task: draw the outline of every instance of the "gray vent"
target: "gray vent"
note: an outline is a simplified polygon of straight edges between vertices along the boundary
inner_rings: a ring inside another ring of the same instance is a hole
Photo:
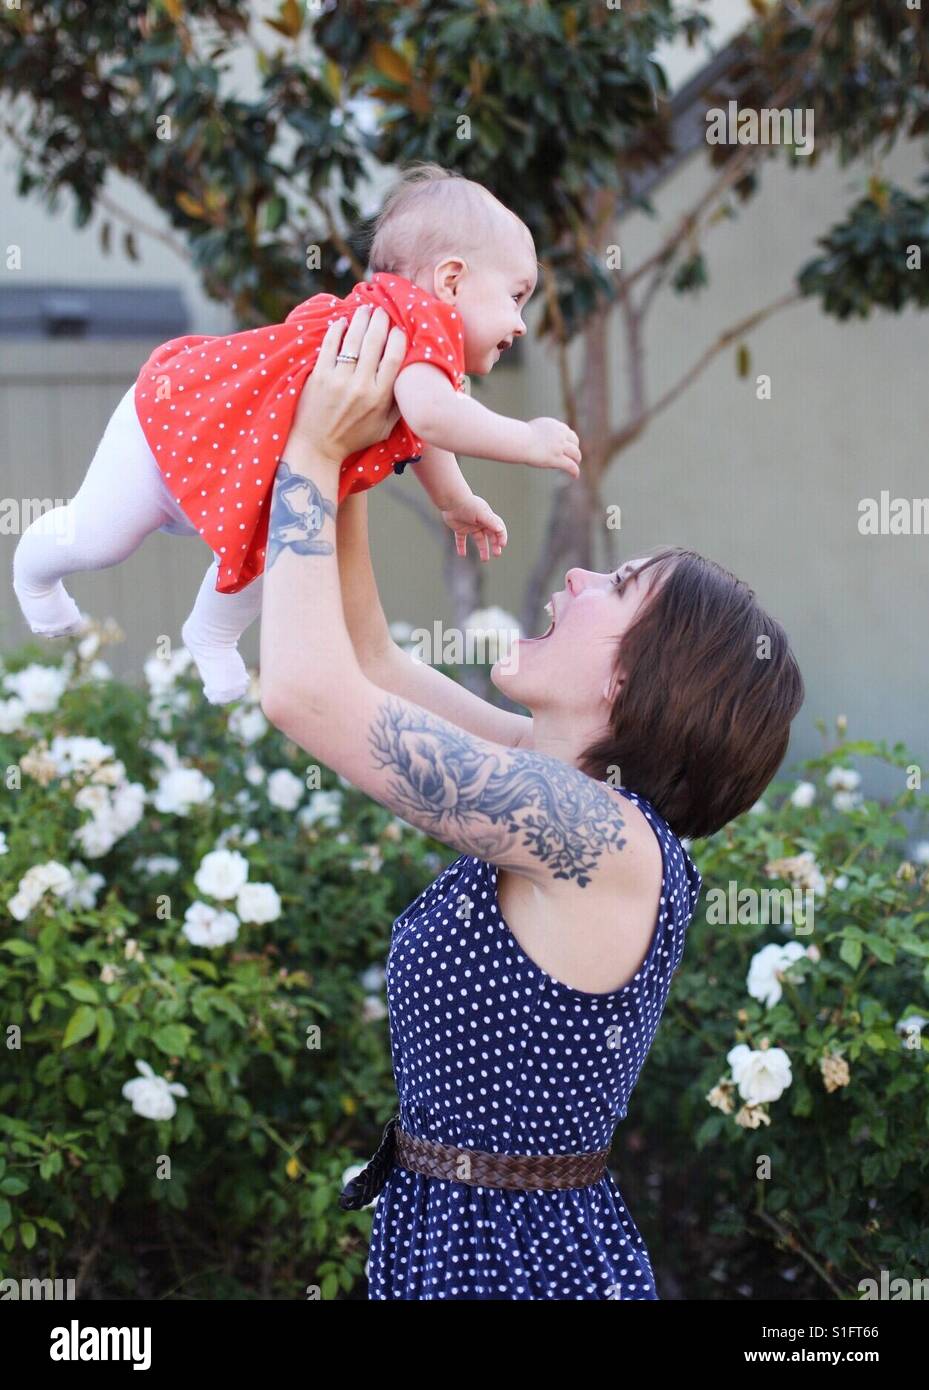
[[[0,338],[25,340],[78,338],[101,340],[126,339],[166,340],[190,332],[190,318],[179,289],[168,287],[113,287],[98,285],[46,284],[0,287]]]

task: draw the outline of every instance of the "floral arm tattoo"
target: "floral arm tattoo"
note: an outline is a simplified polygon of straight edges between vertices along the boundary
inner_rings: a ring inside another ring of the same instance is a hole
[[[555,758],[519,749],[485,753],[483,744],[418,707],[390,697],[369,732],[369,743],[378,767],[389,769],[388,792],[392,809],[441,840],[470,849],[483,859],[504,865],[515,860],[514,847],[546,866],[555,879],[576,880],[579,886],[587,886],[602,854],[625,847],[620,798],[608,798],[602,784]]]
[[[324,498],[312,479],[292,471],[287,463],[282,460],[278,466],[270,511],[265,569],[270,569],[283,549],[288,548],[301,555],[330,555],[334,552],[331,542],[320,540],[319,535],[327,517],[334,518],[337,510],[332,502]]]
[[[604,854],[624,849],[622,800],[599,782],[558,759],[532,751],[485,742],[413,703],[377,690],[378,702],[367,707],[360,728],[367,731],[367,748],[352,735],[352,761],[361,756],[363,765],[351,777],[362,789],[407,821],[452,847],[495,864],[524,870],[534,862],[554,878],[588,886]],[[314,480],[293,470],[281,459],[272,500],[265,565],[270,568],[284,548],[303,556],[332,556],[335,546],[320,537],[327,519],[336,517],[336,505],[324,498]]]

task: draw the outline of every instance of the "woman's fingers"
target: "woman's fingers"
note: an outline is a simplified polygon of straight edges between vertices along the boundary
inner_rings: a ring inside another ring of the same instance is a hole
[[[333,367],[336,363],[336,357],[340,350],[344,332],[347,326],[347,321],[344,317],[335,320],[328,326],[322,342],[315,366],[322,366],[324,370]]]
[[[374,380],[377,364],[380,359],[390,327],[390,319],[384,310],[377,306],[369,315],[359,347],[354,349],[360,356],[355,369],[366,379]]]
[[[402,328],[395,326],[390,332],[383,353],[377,366],[376,379],[377,385],[392,393],[397,376],[406,356],[408,345],[407,336]]]
[[[364,305],[356,309],[350,321],[340,349],[342,353],[352,354],[360,358],[363,343],[372,317],[370,305]],[[345,364],[351,370],[355,370],[355,366],[351,364]]]

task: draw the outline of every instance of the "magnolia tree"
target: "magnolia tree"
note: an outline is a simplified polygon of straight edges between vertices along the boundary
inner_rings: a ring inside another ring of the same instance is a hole
[[[140,235],[154,235],[195,264],[208,294],[229,304],[243,328],[285,317],[294,304],[321,290],[343,293],[361,276],[378,172],[417,160],[433,160],[479,181],[501,197],[533,230],[541,268],[539,329],[557,356],[563,398],[558,411],[578,430],[585,460],[580,481],[555,489],[546,537],[528,581],[523,621],[533,622],[552,575],[566,564],[612,564],[615,537],[601,491],[605,471],[720,353],[734,348],[738,370],[749,371],[748,336],[759,323],[808,295],[837,318],[928,303],[929,203],[925,190],[895,188],[880,172],[880,160],[899,139],[918,140],[929,128],[929,31],[918,0],[752,0],[749,25],[692,91],[698,134],[682,118],[654,54],[661,43],[683,36],[693,45],[710,37],[700,6],[644,0],[290,0],[262,14],[243,0],[113,0],[35,0],[3,13],[0,83],[14,101],[3,127],[19,154],[19,193],[41,193],[53,206],[63,188],[74,194],[79,224],[101,209],[101,249],[107,254],[117,234],[132,257]],[[680,380],[655,395],[646,368],[650,314],[660,293],[687,294],[709,283],[703,249],[715,226],[756,192],[769,158],[787,159],[809,172],[826,150],[847,161],[867,159],[869,190],[822,239],[824,254],[799,267],[784,248],[783,292],[701,347]],[[670,227],[656,227],[653,247],[633,265],[617,255],[622,213],[649,206],[647,191],[661,171],[695,146],[703,148],[706,180],[693,205]],[[480,566],[458,559],[446,530],[420,509],[446,543],[446,571],[458,623],[480,603]],[[170,217],[171,231],[146,227],[103,188],[110,168],[137,182]]]

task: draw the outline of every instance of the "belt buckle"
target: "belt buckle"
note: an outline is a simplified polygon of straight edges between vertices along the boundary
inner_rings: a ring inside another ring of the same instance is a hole
[[[396,1130],[400,1117],[398,1111],[387,1121],[378,1148],[363,1170],[345,1185],[339,1198],[339,1207],[344,1210],[360,1210],[370,1204],[381,1191],[395,1162]]]

